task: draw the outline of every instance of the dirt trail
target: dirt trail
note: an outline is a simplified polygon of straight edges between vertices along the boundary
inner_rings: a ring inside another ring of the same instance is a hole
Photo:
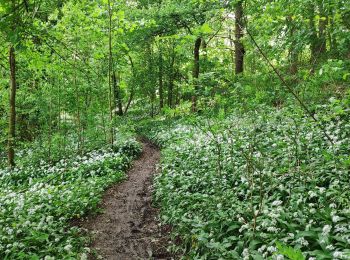
[[[129,171],[127,180],[113,186],[106,191],[101,206],[103,213],[93,217],[89,217],[80,225],[94,234],[91,248],[97,251],[100,259],[113,259],[117,260],[140,259],[172,259],[166,251],[168,244],[168,234],[165,228],[161,229],[156,219],[157,215],[157,210],[151,206],[152,189],[151,191],[152,177],[156,170],[156,165],[159,161],[160,155],[159,150],[151,144],[147,142],[143,142],[143,151],[141,157],[134,162],[133,166]],[[91,259],[96,259],[96,256],[91,256]]]

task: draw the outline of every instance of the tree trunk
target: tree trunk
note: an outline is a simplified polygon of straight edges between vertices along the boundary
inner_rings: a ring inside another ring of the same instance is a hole
[[[319,33],[318,48],[320,56],[323,56],[324,53],[326,53],[326,48],[327,34],[326,30],[328,23],[328,15],[327,15],[323,1],[319,4],[320,15],[319,26],[318,25]]]
[[[158,73],[159,79],[159,106],[160,110],[162,109],[164,105],[163,90],[163,60],[161,46],[159,46],[159,75]]]
[[[295,47],[295,38],[294,40],[295,34],[295,28],[292,17],[290,16],[288,16],[286,20],[287,20],[287,27],[289,27],[290,37],[292,39],[291,44],[291,46],[289,50],[289,55],[290,65],[289,70],[291,74],[292,75],[293,75],[297,74],[298,70],[298,51]]]
[[[113,69],[112,44],[112,11],[111,4],[110,0],[108,0],[108,15],[109,19],[108,36],[109,42],[108,40],[109,56],[109,65],[108,74],[109,94],[109,99],[110,129],[110,144],[114,144],[114,138],[113,119],[113,107],[114,109],[113,103],[114,97],[113,99],[112,84],[112,73]]]
[[[113,87],[115,99],[115,102],[118,109],[118,110],[114,112],[119,116],[123,116],[123,112],[122,101],[120,88],[119,81],[117,78],[116,73],[117,72],[113,71],[112,79],[113,83]]]
[[[310,48],[311,54],[310,63],[313,64],[314,64],[316,59],[317,59],[317,43],[318,39],[317,38],[317,34],[314,20],[315,12],[315,8],[313,4],[310,4],[308,8],[309,9],[308,13],[309,23],[309,31],[310,29],[309,38]]]
[[[124,115],[125,114],[127,113],[133,99],[135,90],[134,85],[135,84],[133,84],[130,91],[130,95],[124,111]],[[136,73],[134,63],[132,58],[129,54],[128,57],[128,58],[130,62],[132,73],[134,78],[135,76],[136,78]],[[143,89],[143,88],[144,87],[140,88]]]
[[[242,1],[240,1],[236,4],[235,15],[235,71],[236,75],[242,73],[243,73],[244,65],[244,54],[245,52],[244,47],[241,41],[241,39],[243,36],[243,10]]]
[[[82,142],[83,144],[82,138],[83,140],[82,131],[81,117],[80,108],[80,93],[77,82],[77,73],[76,58],[77,56],[75,52],[74,54],[74,67],[73,65],[74,71],[74,77],[73,81],[76,97],[76,110],[77,108],[76,119],[77,128],[78,138],[78,153],[81,154],[82,154]]]
[[[169,74],[168,92],[168,105],[171,109],[173,107],[174,101],[173,103],[174,81],[175,72],[174,74],[175,55],[175,47],[173,44],[172,49],[170,65]]]
[[[199,53],[202,40],[201,37],[198,37],[195,42],[194,49],[194,60],[193,75],[194,89],[194,93],[192,97],[192,111],[195,112],[197,111],[197,96],[199,89],[199,84],[198,79],[199,81],[200,67],[200,53]]]
[[[235,55],[233,47],[234,47],[233,44],[234,42],[232,38],[232,32],[230,28],[228,31],[228,36],[230,45],[230,49],[231,63],[232,69],[231,67],[232,78],[234,77],[235,69]]]
[[[15,157],[14,147],[15,145],[15,138],[16,116],[16,87],[17,89],[16,80],[16,69],[15,50],[13,46],[14,45],[11,45],[9,50],[9,54],[10,76],[10,98],[9,103],[10,109],[9,124],[8,145],[8,163],[10,167],[14,167],[15,165],[14,157]]]
[[[125,114],[127,113],[133,99],[134,95],[134,87],[132,87],[128,101],[124,111],[124,115]]]

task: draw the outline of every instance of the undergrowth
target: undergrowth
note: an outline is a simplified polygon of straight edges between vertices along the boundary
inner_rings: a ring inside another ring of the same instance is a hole
[[[103,192],[108,186],[125,178],[125,172],[134,157],[140,153],[141,147],[134,137],[121,134],[112,147],[108,146],[91,151],[83,155],[62,159],[54,164],[49,164],[42,159],[38,164],[36,159],[31,164],[28,158],[23,158],[23,164],[12,170],[4,169],[0,171],[0,259],[86,259],[90,248],[83,248],[87,243],[87,237],[82,235],[81,230],[77,227],[70,225],[70,220],[81,217],[88,212],[92,212],[96,210]],[[35,150],[30,153],[35,157]]]
[[[350,138],[349,107],[347,103],[332,99],[330,104],[317,108],[316,116],[325,127],[327,133],[333,141],[333,146],[327,139],[321,129],[297,108],[285,108],[280,110],[268,108],[260,111],[237,115],[171,119],[161,119],[145,122],[141,128],[142,133],[162,147],[161,174],[155,178],[155,197],[161,209],[161,217],[164,222],[173,225],[173,239],[180,238],[180,245],[173,244],[172,249],[180,252],[190,259],[350,259],[350,212],[349,169],[350,163],[349,152]]]

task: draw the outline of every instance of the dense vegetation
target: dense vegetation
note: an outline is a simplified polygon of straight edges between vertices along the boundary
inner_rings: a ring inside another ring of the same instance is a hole
[[[80,217],[87,213],[95,211],[103,190],[111,184],[122,180],[126,177],[124,173],[131,161],[140,151],[140,145],[131,136],[115,142],[113,148],[107,147],[92,151],[80,156],[63,159],[54,164],[49,164],[43,160],[38,164],[27,163],[20,167],[10,170],[2,170],[0,178],[1,189],[0,203],[1,207],[0,218],[1,227],[0,248],[0,259],[52,259],[56,258],[61,259],[72,258],[87,259],[88,248],[84,248],[88,241],[81,234],[79,228],[69,225],[68,220]]]
[[[160,120],[154,128],[153,121],[146,132],[151,140],[163,147],[162,173],[155,180],[156,189],[155,197],[162,209],[162,220],[175,226],[174,235],[182,238],[180,249],[192,258],[225,259],[264,259],[277,253],[295,259],[305,259],[297,256],[299,251],[310,259],[346,259],[350,257],[349,207],[350,201],[349,190],[343,188],[349,185],[350,178],[348,174],[349,160],[349,116],[327,126],[326,130],[336,142],[333,146],[329,147],[322,132],[318,129],[296,110],[283,109],[279,110],[265,108],[257,114],[231,115],[223,119],[199,119],[188,118],[174,121]],[[332,105],[325,107],[333,112],[325,111],[324,120],[329,121],[334,112]],[[287,253],[287,246],[295,248]]]
[[[174,244],[169,248],[190,259],[350,259],[350,150],[350,2],[345,0],[236,0],[232,1],[216,0],[5,0],[0,2],[0,203],[0,259],[85,259],[89,250],[87,238],[70,221],[96,209],[102,193],[110,184],[123,180],[131,161],[140,153],[141,147],[135,137],[136,133],[147,137],[162,148],[161,172],[155,179],[154,200],[161,210],[161,220],[172,225]]]

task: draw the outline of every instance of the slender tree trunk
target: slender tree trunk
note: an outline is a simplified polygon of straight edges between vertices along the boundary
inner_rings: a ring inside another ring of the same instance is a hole
[[[338,58],[339,54],[338,49],[337,39],[335,36],[334,38],[332,33],[333,33],[337,26],[335,22],[334,23],[336,13],[334,7],[330,10],[331,18],[329,24],[328,36],[330,45],[330,51],[332,55],[332,58]]]
[[[113,86],[116,104],[118,108],[118,110],[116,112],[117,115],[122,116],[123,116],[123,109],[122,104],[121,93],[119,83],[119,81],[116,75],[116,73],[114,70],[113,73],[112,78],[113,82]]]
[[[179,85],[181,84],[177,84],[175,92],[176,92],[175,95],[175,105],[178,106],[180,105],[180,89]],[[180,79],[180,73],[177,69],[175,76],[176,74],[176,78],[179,79]]]
[[[232,68],[231,69],[232,74],[232,78],[234,77],[235,69],[235,58],[234,45],[233,47],[234,42],[232,38],[232,32],[230,28],[228,31],[228,35],[230,46],[230,52]]]
[[[289,69],[291,74],[294,75],[298,72],[298,52],[295,46],[295,41],[294,37],[295,33],[295,27],[293,23],[293,20],[291,16],[288,16],[287,19],[287,24],[289,28],[290,36],[290,37],[292,40],[292,45],[290,49],[289,50],[290,68]]]
[[[127,113],[133,99],[134,95],[134,87],[132,87],[128,101],[124,111],[124,115],[125,114]]]
[[[76,97],[76,110],[77,108],[76,115],[77,119],[76,120],[78,136],[78,153],[81,154],[82,154],[82,131],[81,122],[80,103],[80,93],[77,82],[77,77],[76,58],[76,53],[74,53],[74,76],[73,80]]]
[[[311,55],[311,64],[315,64],[320,57],[323,56],[326,51],[326,27],[328,22],[328,18],[324,10],[324,7],[322,2],[318,3],[319,15],[320,18],[318,22],[318,26],[314,21],[315,17],[315,10],[316,6],[314,4],[310,4],[309,7],[310,33]]]
[[[129,98],[125,108],[124,113],[125,114],[127,113],[133,99],[135,90],[134,85],[132,85],[130,92]],[[128,56],[130,63],[133,76],[136,77],[137,75],[135,69],[134,63],[132,58],[129,54]]]
[[[317,34],[314,20],[315,14],[315,8],[313,4],[309,4],[308,9],[309,9],[308,13],[309,25],[309,32],[310,30],[309,37],[310,48],[311,54],[310,59],[310,63],[313,64],[317,58],[317,43],[318,39],[317,38]]]
[[[323,2],[321,2],[319,6],[320,14],[319,27],[318,25],[319,31],[318,50],[321,57],[322,55],[326,53],[327,34],[326,30],[328,23],[328,16],[323,5]]]
[[[193,74],[194,88],[194,92],[195,92],[192,97],[192,111],[195,112],[197,111],[197,97],[199,89],[199,83],[200,65],[200,49],[202,40],[201,37],[198,37],[195,42],[194,49],[194,61]]]
[[[244,56],[245,52],[244,47],[241,41],[241,39],[243,36],[243,7],[242,5],[243,1],[239,1],[236,5],[235,14],[235,71],[236,75],[242,73],[243,73],[244,67]]]
[[[50,80],[50,91],[49,108],[48,125],[48,158],[51,164],[52,160],[51,154],[52,146],[52,136],[53,130],[52,123],[53,105],[52,97],[54,82],[54,77],[51,81],[51,77]]]
[[[156,97],[155,93],[152,93],[150,97],[151,105],[151,117],[153,118],[155,114],[154,107],[154,105],[155,95]]]
[[[112,9],[110,0],[108,0],[108,11],[109,21],[108,36],[109,42],[108,40],[109,56],[109,65],[108,74],[109,94],[109,101],[110,129],[110,144],[114,144],[114,137],[113,118],[113,110],[114,108],[113,103],[114,97],[113,99],[112,84],[112,76],[113,66],[112,47]]]
[[[57,130],[58,132],[62,137],[61,116],[62,111],[61,106],[61,82],[63,85],[63,74],[62,77],[59,78],[58,87],[58,94],[57,92],[58,100],[58,121]],[[60,137],[59,139],[59,157],[61,157],[62,145],[62,141]],[[59,75],[61,76],[61,72]]]
[[[159,79],[159,106],[160,110],[162,109],[164,105],[163,90],[163,59],[162,55],[161,44],[159,44],[159,75],[158,73]]]
[[[15,145],[15,138],[16,116],[16,90],[17,86],[16,81],[16,67],[15,50],[12,44],[9,49],[9,54],[10,76],[10,97],[9,104],[10,108],[9,119],[9,123],[8,144],[8,163],[10,167],[14,167],[15,165],[15,159],[14,161],[15,155],[14,149]]]
[[[170,68],[169,80],[168,91],[168,105],[171,109],[173,107],[173,103],[174,89],[174,72],[175,56],[175,52],[174,47],[173,45],[173,49],[171,57]]]

